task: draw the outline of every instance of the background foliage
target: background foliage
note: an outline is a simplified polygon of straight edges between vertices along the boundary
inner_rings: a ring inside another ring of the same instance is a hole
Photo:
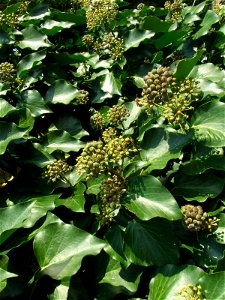
[[[225,160],[224,156],[225,138],[225,24],[225,6],[222,1],[142,1],[75,1],[17,1],[11,0],[0,3],[0,185],[0,299],[7,299],[125,299],[169,300],[174,299],[208,299],[221,300],[225,298],[225,219],[224,210]]]

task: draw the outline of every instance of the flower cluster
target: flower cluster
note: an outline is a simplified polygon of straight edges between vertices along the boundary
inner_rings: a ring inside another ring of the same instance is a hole
[[[223,22],[225,19],[225,5],[222,1],[216,0],[214,0],[212,4],[212,8],[214,12],[215,11],[218,15],[219,16],[221,21]]]
[[[129,113],[125,106],[119,105],[114,105],[109,109],[108,114],[108,118],[111,124],[115,126],[117,126],[119,125],[125,120]]]
[[[15,13],[13,12],[7,13],[0,11],[0,25],[1,27],[4,25],[11,28],[16,29],[18,25],[20,22],[20,17],[23,15],[27,13],[27,9],[30,3],[30,1],[23,1],[18,8],[17,12]]]
[[[94,36],[90,34],[85,34],[82,38],[82,40],[83,44],[87,46],[88,47],[92,46],[94,43]]]
[[[87,179],[91,177],[96,177],[101,174],[106,170],[107,165],[105,159],[106,155],[103,142],[99,141],[92,141],[94,142],[87,143],[81,154],[77,159],[76,167],[77,173],[81,175],[86,172],[87,174]]]
[[[184,6],[184,3],[183,5],[182,0],[172,0],[170,1],[166,1],[164,5],[165,8],[169,10],[171,15],[170,18],[171,21],[175,22],[181,17],[181,13]]]
[[[105,35],[101,38],[100,38],[94,43],[93,48],[94,50],[102,55],[109,55],[112,59],[116,60],[121,58],[123,54],[124,50],[124,42],[123,38],[118,37],[118,33],[114,32],[115,33],[109,32],[111,33],[103,34]]]
[[[191,106],[191,103],[198,100],[199,90],[198,85],[194,79],[187,78],[182,81],[178,82],[173,75],[172,71],[168,68],[161,67],[154,69],[150,72],[144,77],[144,84],[142,93],[141,98],[137,98],[136,101],[139,106],[145,106],[148,113],[151,113],[153,108],[161,106],[163,116],[172,124],[181,126],[185,125],[187,119],[189,118],[188,111],[193,110],[193,106]]]
[[[201,285],[197,285],[189,284],[185,286],[182,289],[177,292],[177,293],[181,296],[176,299],[178,300],[203,300],[202,290],[202,286]]]
[[[56,160],[47,165],[42,175],[45,179],[46,177],[48,181],[50,181],[54,182],[59,179],[63,179],[64,175],[69,171],[73,169],[73,167],[68,165],[66,161],[64,160]]]
[[[15,71],[14,65],[8,62],[4,62],[0,64],[0,82],[8,84],[12,84],[14,82],[16,74],[16,69]]]
[[[92,127],[97,130],[101,130],[100,131],[104,128],[105,124],[105,121],[103,115],[99,112],[95,112],[90,118],[90,122]]]
[[[119,136],[114,136],[110,139],[106,138],[106,133],[102,141],[95,141],[88,143],[83,150],[81,154],[77,159],[76,167],[77,173],[81,175],[86,172],[87,176],[87,179],[91,177],[96,177],[104,172],[108,172],[112,169],[119,166],[123,163],[123,159],[138,151],[134,145],[133,141],[131,137],[125,137],[121,135]]]
[[[102,138],[105,143],[108,143],[117,136],[117,130],[113,127],[109,127],[105,129],[102,134]]]
[[[196,232],[204,230],[207,230],[211,232],[218,224],[219,219],[215,217],[209,217],[208,213],[204,212],[201,206],[200,205],[196,206],[187,204],[189,205],[181,206],[181,210],[184,216],[184,222],[188,230],[192,232]]]
[[[90,30],[94,29],[96,26],[100,26],[106,23],[110,20],[114,19],[118,11],[118,6],[115,0],[91,0],[89,1],[83,1],[83,6],[87,8],[86,13],[87,24],[87,28]]]
[[[120,206],[120,202],[121,198],[126,191],[125,186],[124,180],[119,176],[115,174],[108,177],[110,178],[105,179],[102,181],[101,190],[99,197],[99,207],[100,213],[99,218],[102,225],[108,225],[112,222],[117,210]]]
[[[83,90],[79,90],[80,94],[81,95],[77,96],[76,103],[77,104],[81,105],[82,104],[84,105],[85,103],[86,105],[89,99],[89,92],[85,90],[81,89]]]

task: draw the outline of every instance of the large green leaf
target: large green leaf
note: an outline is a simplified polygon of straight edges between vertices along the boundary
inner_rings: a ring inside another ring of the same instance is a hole
[[[145,131],[143,140],[141,144],[142,149],[143,149],[140,153],[141,160],[138,165],[141,167],[149,166],[148,172],[155,169],[162,169],[166,166],[167,162],[171,159],[178,158],[180,155],[182,148],[189,142],[190,138],[188,135],[182,134],[172,130],[168,130],[168,131],[163,128],[152,128],[152,129]]]
[[[195,285],[199,283],[199,281],[205,274],[203,270],[195,266],[189,265],[179,266],[171,265],[167,265],[158,269],[157,274],[150,282],[150,292],[147,300],[166,300],[179,299],[179,295],[178,292],[183,288],[189,284]]]
[[[7,280],[8,278],[17,277],[18,275],[14,273],[8,271],[8,265],[9,259],[6,255],[2,255],[1,257],[0,255],[0,292],[2,292],[7,285]]]
[[[54,104],[60,103],[65,104],[69,104],[72,100],[76,99],[75,98],[79,93],[78,89],[76,88],[71,84],[62,79],[58,79],[60,80],[56,80],[54,84],[50,87],[45,96],[45,100]]]
[[[18,66],[17,73],[19,77],[22,77],[30,70],[35,66],[41,63],[41,62],[46,56],[46,51],[44,50],[40,50],[42,51],[38,51],[31,54],[29,54],[23,57],[22,59],[18,64]]]
[[[175,186],[172,191],[173,195],[178,196],[182,196],[187,200],[191,200],[204,201],[208,198],[214,198],[219,195],[222,191],[225,183],[225,178],[217,175],[212,172],[207,172],[201,175],[196,175],[192,176],[183,174],[176,174],[174,181]]]
[[[23,39],[18,44],[19,47],[23,49],[25,48],[29,48],[33,50],[37,50],[42,47],[50,47],[51,45],[51,43],[47,40],[47,36],[39,32],[34,26],[31,25],[27,27],[21,31],[23,35]]]
[[[42,26],[40,31],[47,35],[55,35],[57,33],[62,31],[63,29],[70,28],[75,24],[71,22],[65,22],[61,21],[61,22],[53,20],[46,20]]]
[[[155,34],[154,32],[147,30],[145,30],[131,29],[126,39],[125,40],[125,50],[127,50],[134,47],[138,47],[140,44],[142,42],[147,39],[148,39],[152,38]]]
[[[9,143],[16,140],[21,138],[25,136],[28,130],[26,129],[22,129],[18,126],[13,123],[9,123],[4,121],[0,121],[0,129],[1,127],[0,136],[0,155],[4,154]]]
[[[108,284],[117,287],[118,290],[125,293],[133,293],[137,291],[138,285],[140,281],[140,277],[142,273],[142,268],[137,266],[131,265],[126,269],[123,268],[118,261],[111,259],[107,268],[105,275],[98,284]]]
[[[101,88],[103,92],[108,93],[112,95],[116,94],[117,95],[121,95],[121,90],[122,84],[119,79],[115,78],[114,74],[111,72],[107,72],[107,73],[104,77],[101,84]]]
[[[84,147],[85,143],[72,137],[68,132],[61,130],[53,130],[48,133],[46,138],[48,139],[44,142],[44,144],[46,147],[47,152],[51,154],[52,153],[55,151],[60,150],[64,152],[71,152],[69,151],[77,152],[82,148]]]
[[[48,196],[44,196],[33,198],[28,201],[4,208],[0,208],[0,244],[2,244],[16,229],[21,228],[29,228],[33,226],[36,222],[39,219],[46,214],[48,210],[51,210],[55,208],[54,201],[59,197],[56,195],[50,195]]]
[[[200,25],[202,27],[193,35],[193,39],[197,39],[207,34],[210,29],[211,28],[213,24],[217,23],[219,21],[219,17],[214,11],[208,10],[205,15],[203,20],[202,21]]]
[[[225,104],[218,101],[213,101],[201,106],[194,114],[191,121],[193,126],[191,127],[194,131],[197,140],[209,147],[221,147],[225,146]]]
[[[125,205],[127,209],[135,214],[139,218],[142,220],[147,220],[151,219],[155,217],[160,217],[165,218],[169,220],[174,220],[181,219],[182,215],[179,207],[175,199],[170,193],[161,183],[156,177],[150,176],[141,177],[141,176],[130,179],[127,184],[127,190],[128,196]]]
[[[52,113],[52,110],[46,106],[46,104],[44,100],[40,94],[37,90],[24,90],[21,95],[22,101],[30,111],[32,116],[37,117],[46,113]]]
[[[176,238],[172,230],[172,226],[170,222],[164,219],[160,218],[156,218],[146,222],[130,221],[126,229],[125,236],[125,254],[128,260],[133,263],[144,266],[154,265],[158,266],[171,263],[176,264],[179,258],[179,250],[176,244]]]
[[[165,33],[160,37],[154,41],[155,44],[157,49],[159,50],[162,49],[167,46],[173,44],[173,45],[177,45],[181,44],[187,33],[187,31],[181,30],[175,30],[173,31],[167,32]]]
[[[84,207],[85,202],[84,193],[86,189],[85,185],[84,184],[80,182],[81,183],[78,183],[74,189],[73,194],[73,195],[65,199],[58,199],[55,201],[55,205],[58,206],[62,205],[68,208],[72,211],[77,212],[85,212]]]
[[[16,108],[10,104],[4,99],[0,98],[0,118],[2,118],[9,114],[11,112],[15,110]]]
[[[207,274],[199,280],[199,282],[202,286],[204,291],[204,295],[206,298],[207,299],[220,300],[225,299],[225,291],[224,287],[225,277],[225,271],[221,272],[220,272],[213,274]]]
[[[80,229],[72,225],[61,223],[55,223],[47,226],[40,232],[36,236],[34,240],[34,252],[43,273],[48,275],[56,279],[62,279],[66,277],[74,275],[79,269],[83,258],[88,255],[97,255],[105,245],[103,241]]]
[[[150,16],[146,17],[141,25],[141,29],[142,28],[146,30],[151,30],[153,32],[168,32],[168,31],[172,24],[172,22],[164,21],[160,20],[158,17],[154,16]]]
[[[201,159],[193,160],[183,165],[181,165],[180,170],[184,173],[190,175],[201,174],[210,169],[221,170],[225,171],[225,157],[221,155],[216,155],[203,159]]]

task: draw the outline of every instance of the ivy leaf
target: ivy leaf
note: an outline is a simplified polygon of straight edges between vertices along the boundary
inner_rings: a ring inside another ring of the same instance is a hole
[[[33,226],[36,222],[39,219],[46,214],[48,210],[51,210],[55,208],[54,201],[59,195],[51,195],[47,196],[44,196],[33,198],[28,201],[23,203],[19,203],[10,207],[0,208],[0,240],[2,244],[16,229],[21,228],[29,228]]]
[[[201,284],[203,288],[206,299],[211,299],[220,300],[225,298],[225,291],[223,287],[224,285],[225,275],[225,271],[221,271],[223,272],[218,272],[214,274],[207,274],[199,280],[199,284]]]
[[[46,20],[42,26],[41,28],[41,32],[48,35],[55,35],[57,33],[62,31],[63,29],[70,28],[75,24],[71,22],[65,22],[61,21],[61,22],[53,20]]]
[[[105,275],[101,280],[99,283],[100,285],[100,289],[102,284],[108,284],[116,287],[122,291],[120,292],[131,294],[129,293],[134,293],[137,291],[138,285],[140,281],[140,277],[142,273],[142,268],[137,266],[131,265],[126,269],[125,269],[121,266],[119,262],[111,259],[107,268]]]
[[[73,100],[74,100],[77,95],[79,95],[79,92],[77,88],[76,88],[71,84],[62,79],[58,79],[60,80],[56,80],[55,82],[46,93],[45,100],[52,103],[53,104],[61,103],[62,104],[68,104]]]
[[[38,233],[34,239],[34,251],[35,255],[43,273],[50,276],[55,279],[60,280],[66,277],[74,275],[79,270],[83,258],[88,255],[97,255],[105,245],[103,241],[80,229],[72,225],[61,223],[55,223],[47,226],[41,231]]]
[[[121,95],[121,90],[122,84],[119,79],[115,78],[114,74],[111,72],[110,72],[105,75],[103,80],[102,81],[101,86],[101,90],[106,93],[108,93],[112,95],[116,94],[117,95]]]
[[[141,44],[140,43],[147,39],[149,39],[155,35],[155,33],[151,31],[147,30],[145,30],[131,29],[126,39],[125,40],[125,50],[127,50],[131,48],[137,47]]]
[[[32,49],[33,50],[37,50],[42,47],[50,47],[51,45],[51,43],[47,40],[47,36],[39,32],[33,25],[30,25],[21,31],[23,36],[23,40],[18,43],[18,45],[21,49],[28,48]]]
[[[44,143],[45,147],[46,145],[46,149],[50,155],[52,153],[55,151],[60,150],[67,153],[67,152],[74,151],[72,152],[77,152],[82,148],[84,147],[85,143],[72,137],[68,132],[61,130],[53,130],[48,133],[46,137],[46,141]]]
[[[205,15],[203,20],[202,21],[200,25],[201,27],[193,36],[193,38],[194,40],[199,38],[207,34],[209,30],[212,26],[214,24],[218,22],[219,21],[219,17],[214,11],[210,10],[208,10]]]
[[[3,118],[11,112],[15,110],[16,110],[16,108],[10,104],[4,99],[0,98],[0,118]]]
[[[52,113],[52,110],[46,106],[46,104],[44,100],[40,94],[37,90],[26,90],[21,93],[21,95],[22,101],[30,111],[32,116],[35,117],[37,117],[47,113]]]
[[[194,114],[192,118],[192,128],[194,132],[196,139],[202,143],[206,146],[211,147],[221,147],[225,146],[225,104],[221,102],[217,101],[213,101],[200,106],[199,108]]]
[[[151,219],[155,217],[160,217],[165,218],[169,220],[174,220],[181,219],[182,215],[179,207],[175,199],[165,187],[161,184],[159,180],[154,177],[149,175],[150,176],[141,177],[141,176],[130,179],[127,184],[127,190],[128,194],[125,205],[127,209],[135,214],[139,219],[143,220],[147,220]]]
[[[126,229],[125,236],[125,248],[124,252],[128,260],[132,263],[143,266],[155,265],[158,266],[170,263],[175,264],[178,262],[179,256],[179,250],[176,244],[176,239],[174,234],[172,230],[172,226],[170,222],[164,219],[160,218],[156,218],[146,222],[130,221]]]
[[[180,173],[175,176],[174,180],[175,186],[172,191],[173,195],[177,196],[181,196],[185,198],[187,200],[196,200],[200,202],[204,201],[208,198],[214,198],[219,195],[222,191],[224,186],[225,180],[223,177],[216,176],[213,172],[208,172],[201,175],[197,175],[193,176],[183,174],[181,175]]]
[[[0,121],[0,126],[1,130],[0,135],[0,155],[4,154],[9,143],[16,140],[21,138],[25,136],[28,130],[26,129],[22,129],[18,126],[13,123],[6,122],[4,121]]]
[[[40,64],[40,63],[46,56],[46,51],[44,50],[40,50],[42,51],[38,51],[31,54],[29,54],[23,57],[22,59],[18,64],[18,69],[17,74],[19,77],[23,77],[27,72],[28,71],[32,69],[35,65]]]
[[[71,197],[64,199],[56,199],[55,203],[56,207],[61,205],[66,207],[72,211],[77,212],[85,212],[84,208],[85,200],[84,193],[86,189],[85,185],[84,184],[80,182],[81,183],[78,183],[74,189],[73,194]]]
[[[149,166],[147,171],[149,172],[155,169],[163,169],[166,165],[169,160],[175,158],[179,158],[182,148],[190,141],[190,136],[173,131],[172,130],[168,131],[163,128],[157,127],[159,128],[152,128],[145,131],[143,140],[141,144],[142,149],[140,153],[141,160],[138,164],[140,168],[142,167]]]
[[[158,17],[154,16],[149,16],[147,17],[146,17],[141,25],[142,30],[143,29],[150,30],[153,32],[168,32],[169,29],[172,24],[172,22],[164,21],[160,20]]]
[[[163,267],[157,269],[157,275],[151,279],[149,287],[150,291],[148,298],[148,300],[169,300],[179,298],[178,291],[189,284],[195,285],[200,283],[199,281],[205,274],[203,270],[195,266],[189,265],[179,266],[171,265],[167,265]]]
[[[182,41],[187,33],[187,31],[181,30],[174,30],[176,31],[172,31],[164,33],[161,37],[155,40],[155,44],[157,49],[159,50],[162,49],[167,46],[172,44],[174,45],[178,45],[183,42]]]

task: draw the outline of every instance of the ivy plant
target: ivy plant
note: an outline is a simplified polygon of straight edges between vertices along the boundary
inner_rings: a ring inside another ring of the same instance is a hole
[[[0,6],[0,294],[0,299],[107,300],[137,299],[148,300],[221,300],[225,298],[224,282],[225,278],[225,97],[225,5],[223,0],[192,1],[184,0],[154,1],[94,0],[30,0],[26,1],[2,0]]]

